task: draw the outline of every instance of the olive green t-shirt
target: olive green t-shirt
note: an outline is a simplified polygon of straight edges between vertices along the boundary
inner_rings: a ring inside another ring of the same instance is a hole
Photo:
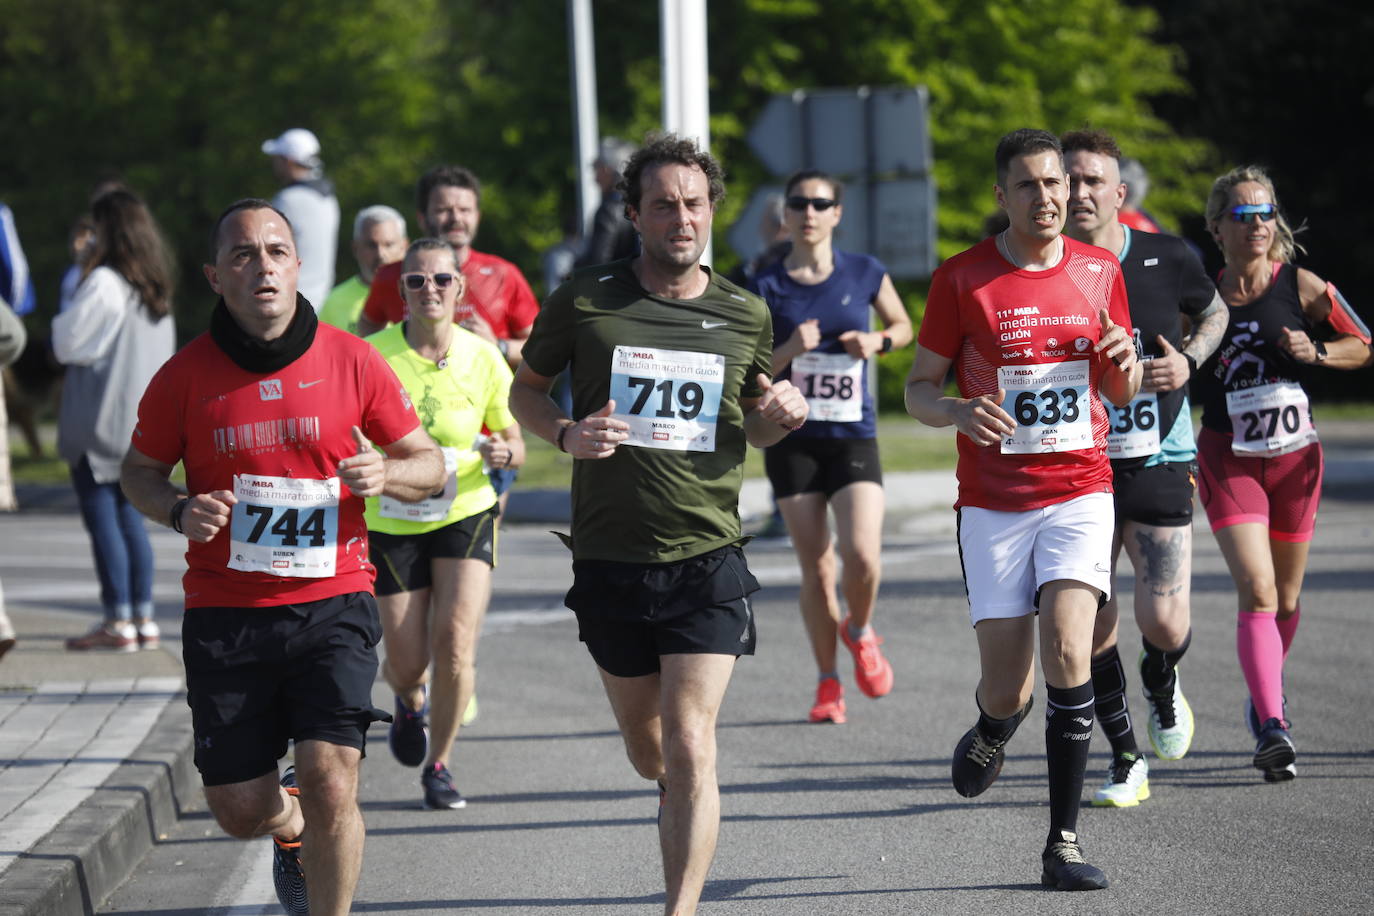
[[[698,299],[678,300],[652,295],[641,287],[627,259],[578,271],[547,299],[523,348],[523,359],[535,373],[552,378],[570,364],[575,417],[581,418],[604,407],[610,397],[616,397],[614,416],[631,424],[633,437],[606,459],[575,460],[572,489],[572,546],[574,558],[660,564],[697,556],[742,539],[738,505],[746,446],[740,397],[761,397],[757,375],[771,376],[772,331],[770,314],[763,300],[711,272],[707,289]]]

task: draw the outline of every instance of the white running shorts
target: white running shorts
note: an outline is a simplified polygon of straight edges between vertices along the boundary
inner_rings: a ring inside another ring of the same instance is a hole
[[[1065,579],[1084,583],[1109,597],[1111,593],[1111,554],[1115,517],[1112,493],[1092,493],[1053,505],[1022,512],[1005,512],[967,506],[958,510],[958,538],[972,625],[989,618],[1013,618],[1035,613],[1039,590],[1048,582]]]

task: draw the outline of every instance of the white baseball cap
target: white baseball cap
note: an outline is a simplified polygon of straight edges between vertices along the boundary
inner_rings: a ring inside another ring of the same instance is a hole
[[[301,128],[293,128],[287,130],[278,137],[264,141],[261,148],[264,154],[279,155],[305,166],[317,168],[321,165],[319,155],[321,147],[318,140],[311,130]]]

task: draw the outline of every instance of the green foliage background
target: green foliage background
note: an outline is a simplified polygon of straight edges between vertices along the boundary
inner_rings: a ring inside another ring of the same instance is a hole
[[[565,4],[556,0],[508,0],[498,6],[473,0],[227,0],[213,5],[182,0],[0,0],[0,132],[6,146],[0,193],[13,209],[38,282],[43,315],[54,312],[67,230],[99,177],[118,173],[146,197],[177,248],[182,274],[177,310],[183,338],[205,328],[211,296],[200,276],[207,229],[222,207],[241,196],[270,196],[276,189],[260,142],[292,125],[316,131],[345,213],[343,234],[358,207],[382,201],[413,214],[412,185],[422,169],[444,160],[474,168],[486,183],[479,247],[511,258],[537,279],[539,252],[560,238],[560,214],[573,204],[573,175]],[[993,210],[991,151],[999,135],[1018,126],[1042,126],[1058,131],[1089,125],[1107,128],[1157,176],[1150,209],[1168,223],[1196,209],[1219,160],[1207,141],[1179,135],[1154,113],[1151,98],[1188,95],[1179,51],[1152,40],[1160,22],[1154,10],[1113,0],[738,0],[709,7],[712,145],[727,166],[729,195],[718,217],[717,263],[733,264],[723,233],[766,173],[743,142],[748,127],[770,94],[798,88],[924,84],[929,88],[939,201],[940,253],[946,257],[978,239],[984,217]],[[594,3],[601,131],[636,138],[659,124],[658,5],[638,0]],[[885,359],[885,402],[898,390],[910,353]],[[909,283],[901,289],[918,318],[924,288]],[[346,244],[340,244],[339,279],[353,269]]]

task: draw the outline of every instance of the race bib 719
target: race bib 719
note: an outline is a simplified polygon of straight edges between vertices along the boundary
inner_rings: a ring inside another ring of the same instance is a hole
[[[610,397],[617,403],[614,417],[629,424],[628,438],[621,445],[686,451],[714,451],[717,421],[725,374],[725,357],[719,354],[651,348],[617,346],[613,353],[610,382]]]

